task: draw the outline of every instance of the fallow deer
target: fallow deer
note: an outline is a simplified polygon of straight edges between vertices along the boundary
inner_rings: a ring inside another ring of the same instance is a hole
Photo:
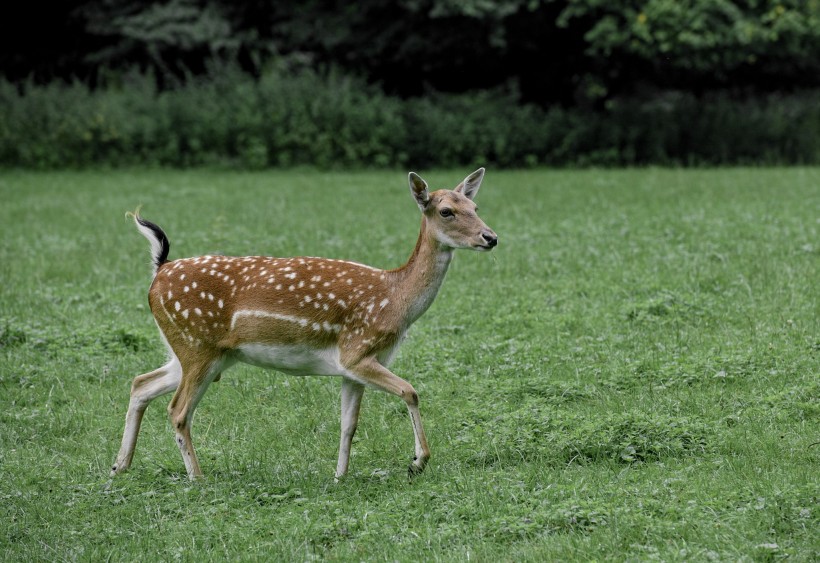
[[[368,386],[396,395],[406,403],[414,431],[415,451],[409,474],[421,473],[431,456],[420,417],[418,396],[413,386],[387,369],[407,330],[432,304],[457,248],[488,251],[497,245],[497,235],[477,216],[474,201],[485,172],[481,167],[452,190],[428,191],[428,184],[413,171],[408,175],[412,195],[422,213],[420,233],[414,251],[404,266],[387,271],[348,261],[309,257],[279,258],[258,256],[240,257],[209,255],[168,261],[169,241],[161,228],[132,212],[138,231],[150,241],[154,276],[149,292],[150,308],[171,356],[166,365],[133,379],[121,447],[110,474],[124,472],[131,464],[143,414],[152,399],[175,390],[168,411],[189,478],[202,476],[191,438],[191,425],[195,408],[211,382],[237,361],[298,375],[341,375],[341,435],[336,477],[346,474],[364,388]]]

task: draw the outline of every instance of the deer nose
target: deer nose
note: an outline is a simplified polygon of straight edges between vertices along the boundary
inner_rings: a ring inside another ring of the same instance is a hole
[[[491,248],[496,246],[498,242],[497,241],[497,237],[494,233],[487,231],[481,233],[482,238],[486,241],[488,246]]]

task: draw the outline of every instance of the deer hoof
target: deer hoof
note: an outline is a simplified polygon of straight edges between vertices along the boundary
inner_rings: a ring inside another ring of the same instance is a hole
[[[424,467],[416,465],[415,463],[411,463],[408,468],[408,478],[412,479],[414,477],[420,475],[424,471]]]

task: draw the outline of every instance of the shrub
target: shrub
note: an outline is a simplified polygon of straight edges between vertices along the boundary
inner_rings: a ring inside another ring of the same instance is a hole
[[[820,162],[820,90],[741,99],[717,92],[700,98],[679,91],[613,100],[601,111],[555,107],[547,109],[520,103],[516,94],[500,90],[445,95],[437,94],[406,100],[389,96],[362,81],[334,72],[269,70],[257,79],[231,66],[221,66],[172,90],[158,91],[153,76],[132,72],[108,79],[102,87],[93,90],[81,83],[23,84],[0,83],[0,165],[45,168],[160,164],[180,167],[208,164],[227,164],[253,169],[274,166],[313,165],[321,167],[406,166],[424,167],[487,164],[503,167],[543,165],[762,164],[814,164]]]

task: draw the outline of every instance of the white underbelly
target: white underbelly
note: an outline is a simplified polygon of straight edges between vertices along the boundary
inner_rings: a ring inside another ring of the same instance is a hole
[[[242,344],[235,350],[234,355],[237,360],[261,367],[273,369],[292,375],[334,375],[338,376],[349,375],[340,362],[340,352],[336,346],[318,349],[302,345],[279,345],[259,343]]]

